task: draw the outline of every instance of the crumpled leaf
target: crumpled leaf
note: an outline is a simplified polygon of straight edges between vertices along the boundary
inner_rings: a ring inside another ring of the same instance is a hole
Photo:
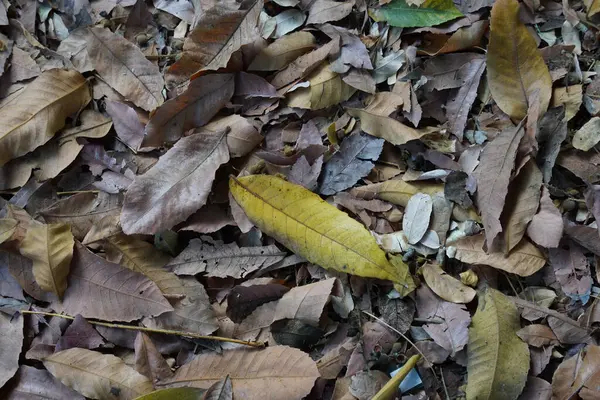
[[[286,400],[292,398],[302,398],[309,393],[316,379],[319,375],[315,362],[306,354],[299,350],[285,346],[271,346],[261,350],[244,348],[224,351],[222,355],[214,353],[199,354],[195,359],[179,368],[172,379],[163,381],[160,385],[179,386],[187,386],[207,388],[216,382],[229,375],[233,385],[234,398],[268,398],[274,400]]]
[[[70,315],[80,314],[86,318],[95,318],[110,321],[131,321],[146,316],[157,315],[174,310],[162,295],[159,288],[152,281],[141,274],[107,261],[91,252],[82,245],[76,244],[69,279],[69,285],[64,295],[62,302],[54,305],[57,310],[63,311]]]
[[[383,140],[374,138],[368,135],[358,133],[348,137],[343,141],[339,151],[327,162],[323,168],[321,182],[319,186],[319,193],[326,195],[333,195],[352,186],[360,179],[366,176],[370,172],[374,165],[372,161],[378,159],[384,144]]]
[[[581,398],[585,400],[591,400],[597,398],[600,393],[598,389],[600,382],[600,365],[597,361],[600,356],[600,346],[589,345],[582,349],[575,355],[563,361],[558,367],[554,373],[552,381],[552,390],[554,398],[562,400],[570,399],[578,393]]]
[[[316,110],[332,106],[349,99],[356,89],[346,84],[338,73],[332,71],[329,64],[325,63],[320,66],[306,78],[310,86],[307,88],[299,88],[288,94],[288,106]]]
[[[241,206],[250,220],[264,232],[309,261],[327,268],[356,275],[391,280],[399,286],[407,285],[406,281],[399,270],[390,263],[371,235],[362,225],[334,207],[326,203],[318,196],[301,187],[271,176],[254,175],[230,180],[230,190],[237,203]]]
[[[503,111],[511,117],[518,120],[524,118],[527,114],[530,99],[534,92],[539,92],[540,110],[542,114],[547,110],[552,92],[552,81],[549,71],[537,47],[536,41],[519,18],[519,3],[515,0],[501,0],[495,2],[492,9],[490,41],[487,52],[487,74],[489,87],[494,100]]]
[[[261,268],[265,268],[283,259],[286,253],[278,249],[275,245],[265,246],[240,247],[234,242],[228,243],[203,241],[199,239],[192,239],[187,247],[176,257],[166,265],[178,275],[194,275],[205,272],[210,276],[223,278],[229,276],[239,279]]]
[[[463,238],[455,242],[447,243],[457,250],[453,257],[468,264],[483,264],[512,273],[522,276],[529,276],[536,272],[544,266],[546,262],[544,255],[532,244],[524,238],[506,257],[502,252],[496,252],[486,253],[483,249],[485,238],[483,234]]]
[[[376,21],[386,21],[389,25],[399,27],[421,27],[437,25],[462,16],[464,15],[457,9],[452,1],[448,0],[426,0],[418,7],[411,5],[405,0],[394,0],[379,8],[370,10],[369,15]]]
[[[93,67],[108,84],[128,100],[147,111],[151,111],[163,103],[162,90],[164,86],[164,81],[158,66],[149,61],[138,47],[124,38],[102,27],[90,27],[86,35],[87,49]]]
[[[553,203],[548,189],[544,186],[542,189],[539,210],[533,217],[527,228],[527,235],[531,240],[540,246],[548,248],[557,248],[562,237],[563,231],[562,215],[558,209]]]
[[[207,124],[212,118],[230,99],[234,92],[234,76],[230,74],[221,74],[210,76],[200,77],[192,81],[186,90],[180,95],[167,101],[153,114],[146,127],[146,134],[141,146],[157,147],[166,142],[173,142],[179,139],[188,130]]]
[[[549,257],[549,262],[552,266],[554,271],[554,275],[564,293],[574,301],[579,301],[585,305],[590,297],[593,281],[590,272],[590,267],[587,259],[584,253],[584,249],[575,243],[571,243],[567,249],[563,246],[560,248],[549,249],[548,253]]]
[[[351,67],[370,70],[374,69],[366,46],[354,32],[345,28],[329,24],[324,24],[319,27],[320,30],[332,39],[331,43],[335,44],[340,43],[339,53],[336,59],[331,62],[330,67],[332,71],[339,73],[345,73],[349,71]],[[337,50],[337,45],[335,49]]]
[[[244,45],[250,43],[260,36],[257,28],[258,18],[263,5],[262,1],[254,1],[245,9],[235,10],[228,8],[226,4],[218,4],[202,13],[195,27],[185,39],[183,47],[183,55],[176,63],[170,66],[166,74],[167,81],[170,85],[183,83],[194,73],[207,70],[216,70],[226,66],[232,54]]]
[[[183,221],[205,204],[217,169],[222,164],[230,160],[226,139],[227,130],[214,134],[197,133],[180,140],[148,171],[144,174],[136,177],[126,193],[121,216],[121,224],[125,234],[142,233],[153,234],[170,228]]]
[[[477,310],[473,318],[471,327],[469,331],[467,378],[466,394],[468,399],[489,399],[516,400],[522,391],[526,382],[530,359],[528,346],[515,334],[520,328],[519,314],[514,304],[502,293],[492,288],[488,288],[481,294]]]
[[[28,226],[26,235],[20,246],[20,253],[33,261],[33,274],[36,281],[42,290],[48,291],[56,294],[59,298],[62,297],[67,287],[67,280],[73,255],[74,240],[69,224],[44,224],[32,223]]]
[[[491,142],[484,148],[480,158],[480,163],[474,173],[477,180],[477,188],[476,199],[481,211],[482,219],[485,230],[486,243],[488,250],[493,248],[494,240],[502,230],[500,218],[508,191],[511,172],[514,165],[519,144],[524,134],[524,129],[520,125],[516,128],[510,128],[503,131]]]
[[[460,282],[459,280],[449,275],[437,265],[427,263],[422,268],[423,276],[427,284],[431,289],[435,293],[443,299],[450,302],[457,303],[468,303],[473,300],[476,294],[476,291]]]
[[[52,69],[45,72],[23,90],[21,94],[14,100],[0,109],[0,165],[4,165],[12,159],[24,155],[50,140],[55,133],[64,126],[65,119],[85,106],[91,99],[86,79],[78,71]]]
[[[417,193],[410,198],[406,207],[402,222],[402,228],[407,238],[409,244],[417,244],[423,237],[428,229],[432,211],[432,199],[429,195],[421,193]]]
[[[106,399],[114,397],[115,390],[119,394],[119,398],[132,399],[149,392],[153,390],[152,384],[149,379],[140,374],[128,365],[121,359],[112,355],[103,354],[95,351],[79,348],[72,348],[51,355],[43,361],[45,367],[64,384],[87,397],[99,399]]]
[[[23,344],[24,334],[23,330],[24,326],[24,317],[20,314],[13,316],[0,312],[0,329],[2,333],[0,336],[0,387],[4,386],[7,381],[12,378],[19,368],[19,358]]]

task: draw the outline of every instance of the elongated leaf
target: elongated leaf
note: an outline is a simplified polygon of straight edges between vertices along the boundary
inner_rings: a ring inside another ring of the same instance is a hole
[[[264,232],[279,241],[294,252],[310,261],[323,267],[361,276],[388,279],[401,286],[406,286],[407,282],[400,269],[391,264],[368,231],[359,223],[341,211],[325,202],[317,195],[301,187],[271,176],[254,175],[230,180],[230,190],[235,200],[244,210],[249,219]]]
[[[536,41],[519,18],[519,4],[517,0],[498,0],[493,5],[491,19],[491,32],[487,55],[488,82],[493,98],[501,109],[510,116],[516,119],[521,119],[526,116],[529,105],[529,100],[535,91],[539,91],[540,113],[542,114],[547,110],[552,92],[552,80],[550,74],[538,49]]]
[[[402,222],[402,227],[409,243],[414,244],[418,243],[423,237],[428,228],[432,211],[432,201],[431,196],[421,193],[417,193],[410,198],[406,207]]]
[[[177,276],[163,268],[169,262],[169,257],[158,250],[151,244],[133,237],[120,234],[109,238],[105,243],[105,247],[108,257],[111,261],[116,262],[125,267],[144,275],[154,282],[164,295],[176,295],[184,293],[184,289]]]
[[[55,133],[64,126],[65,119],[85,106],[91,99],[86,79],[77,71],[53,69],[45,72],[29,85],[24,90],[15,100],[0,108],[0,166],[5,164],[12,159],[24,155],[50,140]]]
[[[57,296],[62,297],[64,292],[67,287],[67,277],[69,273],[71,261],[73,254],[74,239],[69,224],[32,224],[27,228],[27,233],[21,244],[20,249],[21,254],[27,257],[33,261],[33,274],[37,283],[42,289],[56,294]]]
[[[151,111],[163,103],[162,90],[164,86],[164,81],[158,67],[147,59],[138,47],[124,38],[104,28],[98,27],[89,28],[86,36],[87,50],[94,68],[107,83],[127,100],[146,110]]]
[[[219,4],[203,13],[196,26],[185,40],[183,47],[183,55],[177,62],[170,67],[167,73],[167,81],[171,84],[179,84],[186,81],[191,75],[199,71],[208,70],[215,70],[226,66],[232,54],[242,46],[259,38],[257,26],[259,15],[263,5],[262,1],[254,1],[247,9],[233,10],[224,5]]]
[[[526,383],[530,359],[528,346],[515,334],[520,328],[519,314],[514,304],[502,293],[489,287],[480,298],[477,310],[472,320],[472,324],[469,330],[468,359],[468,364],[467,368],[468,376],[466,391],[467,399],[489,399],[516,400],[523,389]]]
[[[430,288],[434,292],[444,300],[455,303],[468,303],[473,300],[476,294],[475,290],[465,285],[455,278],[449,275],[437,265],[431,264],[425,264],[422,268],[424,280]]]
[[[511,184],[509,190],[511,194],[508,198],[507,203],[503,211],[504,241],[504,252],[507,253],[517,245],[523,237],[527,226],[534,216],[538,208],[541,195],[540,189],[543,179],[543,175],[532,159],[523,168],[515,179]]]
[[[226,139],[226,131],[222,131],[217,134],[207,134],[197,133],[182,139],[164,155],[158,161],[151,169],[144,174],[136,177],[126,193],[121,218],[121,224],[125,234],[142,233],[153,234],[170,228],[184,220],[204,205],[209,194],[216,171],[221,164],[229,161],[229,156]]]
[[[310,32],[303,31],[284,36],[278,39],[262,50],[254,59],[248,68],[249,71],[274,71],[279,70],[285,67],[297,58],[313,50],[317,44],[315,38]]]
[[[491,142],[484,149],[480,159],[480,163],[474,173],[478,186],[476,199],[480,208],[486,237],[486,242],[488,249],[492,249],[494,240],[502,230],[500,218],[504,205],[510,179],[510,175],[513,168],[519,143],[524,134],[524,129],[520,126],[516,128],[510,128],[503,131]]]
[[[455,6],[451,0],[426,0],[419,6],[410,5],[404,0],[393,0],[379,9],[370,10],[370,15],[377,21],[387,21],[389,25],[400,27],[419,27],[434,26],[459,17],[464,16]]]
[[[315,0],[310,6],[308,18],[306,22],[308,24],[320,24],[328,22],[341,20],[350,14],[354,5],[354,1],[347,1],[341,2],[329,0]]]
[[[244,398],[282,400],[293,398],[302,398],[309,393],[315,380],[319,375],[315,362],[306,354],[299,350],[285,346],[271,346],[265,349],[255,350],[246,348],[226,351],[221,355],[210,353],[201,355],[179,369],[173,378],[160,383],[171,386],[188,386],[206,388],[229,375],[233,385],[234,398]]]
[[[230,99],[234,92],[234,76],[230,74],[222,74],[197,78],[191,83],[185,92],[173,99],[169,100],[155,112],[146,127],[146,136],[143,141],[142,146],[156,147],[161,145],[165,142],[173,142],[179,139],[185,131],[207,124],[212,118]]]
[[[70,275],[69,284],[62,302],[55,305],[56,309],[63,311],[71,315],[81,314],[84,318],[95,318],[110,321],[131,321],[146,316],[157,315],[174,310],[162,295],[159,288],[150,280],[141,274],[107,261],[91,252],[82,245],[76,244]]]
[[[443,185],[436,183],[414,181],[416,182],[407,182],[397,179],[358,187],[352,190],[351,194],[359,198],[368,199],[376,198],[384,200],[403,207],[406,207],[411,197],[419,192],[431,195],[444,191]]]
[[[210,277],[228,277],[241,278],[261,268],[265,268],[283,259],[287,253],[280,250],[274,245],[266,246],[240,247],[234,242],[227,244],[217,242],[213,244],[196,239],[192,239],[187,248],[167,265],[176,273],[180,275],[194,275],[206,271]]]
[[[456,250],[455,258],[463,262],[470,264],[483,264],[512,273],[522,276],[529,276],[536,272],[544,266],[546,262],[544,255],[532,244],[524,238],[506,257],[502,252],[495,252],[487,254],[483,249],[485,238],[483,234],[473,235],[447,245],[453,246]]]
[[[24,334],[23,330],[24,326],[24,317],[20,314],[13,317],[0,311],[0,329],[2,333],[0,336],[0,387],[4,386],[7,381],[12,378],[19,368],[19,358],[23,344]]]
[[[105,399],[114,398],[114,392],[119,393],[119,398],[126,399],[133,399],[153,390],[152,384],[148,378],[140,374],[128,365],[121,359],[112,355],[106,355],[95,351],[79,348],[72,348],[49,355],[44,361],[44,366],[57,378],[64,384],[87,397],[98,399]]]
[[[332,106],[349,99],[356,90],[344,82],[339,74],[331,70],[329,64],[323,64],[316,70],[307,77],[311,87],[296,89],[288,95],[288,106],[316,110]]]

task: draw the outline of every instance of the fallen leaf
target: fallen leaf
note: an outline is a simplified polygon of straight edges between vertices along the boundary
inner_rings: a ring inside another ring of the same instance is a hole
[[[305,13],[297,9],[288,9],[280,13],[275,16],[276,28],[274,36],[277,38],[279,38],[293,31],[303,25],[306,19]]]
[[[139,48],[124,38],[102,27],[88,28],[88,34],[86,35],[87,49],[93,67],[108,84],[128,100],[147,111],[151,111],[163,103],[162,90],[164,86],[164,81],[158,67],[148,60]]]
[[[361,371],[351,377],[351,383],[349,389],[349,393],[355,398],[359,400],[367,400],[375,398],[377,394],[389,380],[389,376],[381,371],[375,370],[371,371]]]
[[[296,185],[291,184],[275,177],[254,175],[230,180],[230,192],[243,209],[251,221],[263,231],[309,261],[327,268],[356,275],[374,277],[391,280],[400,286],[406,285],[406,281],[399,271],[386,259],[385,254],[377,245],[374,239],[362,225],[334,207],[326,203],[318,196]],[[310,213],[304,213],[300,210],[310,210]],[[292,211],[290,204],[294,206]]]
[[[583,101],[583,89],[582,85],[573,85],[561,88],[557,88],[553,90],[551,107],[557,107],[563,104],[565,105],[565,116],[568,121],[572,119],[578,112]]]
[[[354,1],[345,1],[341,2],[329,0],[315,0],[310,6],[308,11],[309,15],[306,24],[320,24],[334,21],[338,21],[344,18],[350,14],[354,5]]]
[[[529,376],[526,383],[525,388],[517,400],[550,400],[552,396],[552,387],[550,383],[543,379],[532,376]]]
[[[165,102],[151,117],[146,127],[146,135],[142,143],[142,147],[159,147],[165,142],[173,142],[177,140],[187,131],[207,124],[212,118],[230,99],[234,92],[234,76],[230,74],[220,74],[213,76],[203,76],[192,81],[185,92],[178,96]]]
[[[485,230],[486,244],[488,249],[492,249],[495,238],[502,230],[500,218],[508,192],[511,171],[514,166],[518,145],[525,132],[521,125],[516,128],[511,128],[504,130],[491,142],[484,149],[480,158],[480,163],[474,173],[477,183],[476,199],[481,211],[482,219]]]
[[[432,210],[432,201],[431,196],[421,193],[417,193],[410,198],[406,207],[402,222],[402,227],[409,244],[416,244],[421,240],[427,231],[430,221]]]
[[[318,326],[326,304],[329,302],[330,296],[336,282],[336,278],[331,278],[307,285],[296,287],[284,294],[282,298],[278,301],[274,317],[275,321],[286,319],[297,319],[303,322]]]
[[[545,257],[535,246],[524,238],[506,257],[502,252],[496,252],[486,253],[483,249],[485,238],[483,234],[470,236],[448,244],[456,249],[455,258],[467,264],[481,264],[489,266],[522,276],[529,276],[541,269],[545,265],[546,261]]]
[[[19,97],[0,109],[0,142],[2,149],[0,153],[0,165],[4,165],[12,159],[23,155],[42,145],[52,138],[55,133],[64,126],[65,119],[87,105],[91,98],[85,78],[78,71],[53,69],[45,72],[23,90]]]
[[[595,146],[600,142],[600,117],[593,117],[585,123],[580,129],[575,132],[572,143],[573,147],[579,150],[585,151],[589,150]]]
[[[259,15],[263,5],[259,0],[245,3],[247,8],[236,10],[228,8],[226,4],[219,4],[207,10],[200,17],[195,27],[185,39],[183,47],[183,55],[177,62],[170,66],[166,74],[167,82],[171,85],[178,85],[185,82],[196,72],[210,70],[216,70],[226,66],[233,53],[246,44],[250,43],[259,37],[257,26]]]
[[[600,370],[597,361],[600,356],[600,346],[588,345],[585,349],[581,349],[577,354],[563,361],[558,367],[554,373],[552,381],[552,390],[554,398],[564,400],[570,399],[578,393],[581,398],[586,400],[596,398],[599,393],[598,388],[600,377]]]
[[[133,400],[170,400],[174,399],[183,400],[203,400],[207,389],[203,389],[188,387],[182,387],[180,388],[176,388],[160,389],[139,397],[138,397]]]
[[[253,60],[247,69],[250,71],[276,71],[284,68],[299,57],[312,51],[316,46],[316,42],[315,38],[310,32],[300,31],[282,37],[276,40],[261,51]]]
[[[178,0],[174,1],[164,0],[153,0],[153,4],[157,9],[162,10],[171,14],[188,23],[188,24],[192,24],[194,17],[194,8],[193,3],[188,0]]]
[[[132,399],[149,392],[153,390],[150,380],[137,372],[132,368],[126,365],[123,360],[112,355],[106,355],[95,351],[78,348],[73,348],[50,355],[43,362],[45,367],[58,379],[67,386],[87,397],[102,399],[113,397],[115,392],[119,393],[119,397],[125,399]]]
[[[418,27],[438,25],[464,15],[455,7],[452,1],[444,0],[426,0],[418,7],[410,5],[404,0],[394,0],[379,8],[370,10],[369,15],[376,21],[386,21],[389,25],[399,27]]]
[[[56,309],[72,315],[80,314],[86,318],[95,318],[110,321],[131,321],[145,316],[158,315],[173,309],[162,295],[158,287],[150,280],[141,274],[109,262],[94,254],[82,245],[76,244],[69,279],[69,284],[61,303],[56,303]]]
[[[564,228],[564,232],[572,239],[577,243],[596,255],[600,256],[600,242],[598,242],[598,234],[597,229],[589,226],[583,225],[578,225],[573,223],[569,221],[565,221]]]
[[[62,297],[67,287],[67,277],[69,273],[73,253],[74,239],[69,225],[65,224],[43,224],[33,223],[28,226],[26,235],[21,244],[19,249],[21,254],[33,261],[33,274],[36,281],[42,290],[48,291],[56,294],[59,298]]]
[[[135,341],[135,367],[136,371],[148,378],[153,384],[161,380],[170,378],[174,375],[169,366],[147,334],[143,332],[138,332]]]
[[[203,400],[233,400],[233,388],[231,380],[228,374],[225,378],[215,383],[210,387],[208,389]]]
[[[6,400],[17,400],[29,397],[30,398],[63,399],[84,400],[85,398],[64,385],[50,374],[47,370],[34,368],[26,365],[21,365],[13,380],[13,384],[7,386]]]
[[[443,192],[444,186],[437,183],[423,182],[408,182],[398,179],[363,186],[352,189],[350,193],[356,197],[365,199],[378,198],[403,207],[406,207],[411,197],[417,193],[421,192],[432,196],[436,193]]]
[[[587,258],[584,253],[584,249],[575,243],[571,243],[566,249],[565,246],[559,248],[549,249],[548,254],[549,258],[549,262],[553,269],[555,278],[559,282],[561,290],[574,301],[579,301],[584,304],[588,302],[590,297],[593,281],[591,276]]]
[[[280,284],[266,284],[262,285],[243,286],[239,285],[234,287],[229,294],[227,298],[227,308],[226,312],[228,317],[235,323],[240,323],[257,308],[266,303],[278,300],[290,289]]]
[[[343,141],[339,151],[323,166],[322,177],[319,187],[319,193],[326,195],[333,195],[354,185],[360,179],[366,176],[370,172],[374,165],[372,161],[376,160],[379,156],[383,147],[384,140],[374,138],[368,135],[358,133],[348,137]]]
[[[112,119],[118,137],[129,147],[134,151],[138,150],[144,138],[144,126],[140,120],[137,112],[130,106],[124,103],[108,100],[105,101],[106,111]]]
[[[196,387],[207,388],[229,374],[233,386],[234,398],[242,397],[279,399],[302,398],[310,392],[315,380],[319,375],[316,365],[308,355],[299,350],[284,346],[271,346],[265,349],[258,350],[246,348],[226,351],[221,355],[208,353],[197,356],[194,360],[178,369],[173,378],[162,382],[161,385],[178,386],[182,385]]]
[[[299,88],[288,94],[288,106],[315,110],[329,107],[349,99],[351,95],[355,93],[355,89],[343,82],[342,77],[337,73],[332,71],[329,64],[322,64],[306,78],[309,83],[309,88]]]
[[[23,327],[24,329],[24,317],[20,314],[13,316],[8,315],[0,311],[0,328],[2,332],[0,336],[0,387],[4,386],[15,374],[19,368],[19,357],[22,349],[24,336]]]
[[[533,324],[520,329],[516,333],[523,341],[532,346],[536,347],[540,347],[550,345],[558,345],[559,343],[556,337],[552,331],[548,326],[539,324]]]
[[[427,284],[431,289],[434,292],[444,300],[455,303],[468,303],[472,301],[476,294],[476,291],[469,287],[463,284],[457,279],[449,275],[437,265],[427,263],[422,268],[423,276]]]
[[[245,156],[253,150],[263,141],[263,137],[258,131],[251,121],[237,114],[215,119],[203,127],[203,131],[209,131],[215,134],[225,129],[229,129],[226,140],[229,149],[230,157],[235,158]]]
[[[55,352],[57,352],[71,348],[95,349],[106,343],[104,339],[93,327],[86,319],[79,315],[76,315],[74,321],[67,328],[56,343]]]
[[[563,231],[562,215],[558,209],[553,203],[548,189],[544,186],[542,189],[542,193],[538,212],[533,217],[527,228],[527,234],[530,239],[541,247],[552,248],[558,247]]]
[[[547,67],[537,47],[536,41],[519,18],[519,3],[515,0],[501,0],[494,3],[491,16],[491,31],[487,54],[488,85],[495,101],[502,110],[512,118],[519,120],[526,116],[529,105],[529,99],[534,92],[539,91],[540,110],[542,114],[547,110],[552,92],[552,81]]]
[[[285,252],[280,251],[275,245],[266,246],[240,247],[234,242],[227,244],[219,242],[202,241],[198,239],[192,239],[189,244],[179,255],[169,262],[167,266],[180,275],[193,275],[205,272],[210,276],[223,278],[229,276],[239,279],[248,275],[261,268],[266,268],[276,263],[284,258]]]
[[[217,169],[222,164],[230,160],[226,140],[227,130],[214,134],[197,133],[180,140],[148,171],[144,174],[136,177],[126,193],[121,216],[121,223],[123,230],[126,234],[140,233],[148,233],[153,234],[170,228],[183,221],[205,204]]]
[[[469,330],[468,361],[467,372],[468,374],[466,392],[468,398],[477,399],[517,399],[525,385],[529,368],[530,357],[527,344],[521,341],[516,333],[520,328],[519,315],[515,306],[505,295],[495,289],[489,288],[480,297],[478,307]]]
[[[552,171],[561,147],[561,143],[567,138],[567,122],[565,118],[565,108],[561,106],[556,108],[551,108],[543,115],[538,124],[538,132],[536,137],[539,147],[537,158],[537,163],[543,174],[545,183],[549,183],[552,176]]]

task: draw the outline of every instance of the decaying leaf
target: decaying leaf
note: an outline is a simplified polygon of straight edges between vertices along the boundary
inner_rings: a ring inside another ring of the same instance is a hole
[[[455,303],[469,303],[476,296],[476,291],[460,282],[459,280],[449,275],[437,265],[431,264],[425,264],[422,268],[423,276],[430,289],[443,299]]]
[[[472,325],[469,331],[468,360],[467,373],[468,373],[466,393],[468,399],[517,399],[524,387],[526,382],[530,359],[527,344],[521,341],[516,333],[520,328],[519,315],[515,306],[509,299],[500,292],[489,287],[480,297],[478,307],[472,321]]]
[[[377,245],[374,239],[359,223],[325,202],[318,196],[301,187],[286,182],[276,177],[254,175],[230,180],[230,189],[236,201],[244,210],[249,219],[263,231],[276,239],[296,253],[321,266],[352,274],[388,279],[401,286],[407,285],[404,277],[400,276],[399,270],[390,264],[384,253]]]

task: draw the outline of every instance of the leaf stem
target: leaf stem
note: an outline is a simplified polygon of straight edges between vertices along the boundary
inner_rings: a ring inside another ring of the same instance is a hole
[[[102,326],[112,328],[131,330],[152,333],[158,333],[162,334],[183,336],[197,339],[212,340],[240,344],[258,348],[263,348],[267,346],[265,342],[251,341],[247,341],[229,338],[214,336],[199,335],[192,332],[163,329],[159,329],[137,326],[94,321],[87,321],[93,325]],[[72,320],[76,319],[69,315],[39,311],[25,310],[18,311],[23,314],[32,314],[56,317]]]

